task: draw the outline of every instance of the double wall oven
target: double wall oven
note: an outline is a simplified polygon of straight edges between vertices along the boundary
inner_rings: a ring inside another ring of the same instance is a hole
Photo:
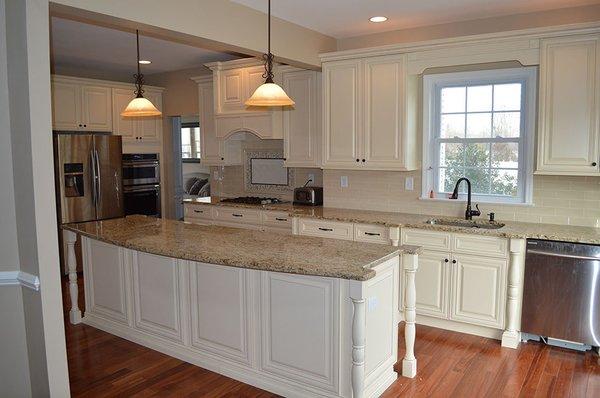
[[[122,164],[122,168],[124,207],[126,215],[137,214],[159,217],[161,216],[160,179],[160,170],[159,155],[154,153],[146,153],[144,154],[123,154]]]

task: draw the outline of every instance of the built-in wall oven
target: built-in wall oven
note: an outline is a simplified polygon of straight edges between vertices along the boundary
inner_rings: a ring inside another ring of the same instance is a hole
[[[160,170],[159,155],[154,153],[147,153],[143,154],[123,154],[123,185],[124,207],[126,215],[139,214],[161,217]]]

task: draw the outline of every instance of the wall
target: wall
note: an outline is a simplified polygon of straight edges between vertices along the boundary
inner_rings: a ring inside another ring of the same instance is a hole
[[[401,43],[414,42],[472,35],[492,33],[540,27],[597,21],[600,20],[600,5],[590,5],[592,6],[573,7],[540,12],[488,18],[398,30],[354,37],[339,39],[337,43],[338,50],[346,50],[380,46]]]
[[[166,88],[163,94],[163,116],[172,116],[197,115],[199,111],[198,96],[198,87],[196,83],[189,78],[201,75],[211,76],[211,71],[202,65],[198,67],[189,69],[160,73],[146,76],[147,84]]]

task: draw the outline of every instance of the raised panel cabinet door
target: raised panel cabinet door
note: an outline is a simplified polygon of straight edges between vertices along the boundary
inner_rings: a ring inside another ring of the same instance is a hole
[[[214,113],[214,99],[212,83],[206,83],[198,85],[199,95],[200,121],[201,153],[201,162],[206,165],[220,165],[223,161],[223,142],[216,137],[216,129]]]
[[[155,117],[149,117],[139,118],[134,126],[135,135],[141,137],[143,141],[154,142],[161,142],[162,124],[162,116],[157,116]],[[145,98],[151,101],[158,110],[162,112],[162,93],[158,92],[146,91],[144,94]]]
[[[361,150],[359,141],[362,137],[361,124],[362,79],[361,75],[362,61],[358,60],[329,62],[323,65],[323,83],[324,87],[323,96],[323,164],[324,168],[361,168]]]
[[[82,128],[81,115],[81,86],[77,84],[57,81],[53,81],[51,86],[52,90],[52,105],[53,129],[58,130],[78,130]]]
[[[84,85],[82,88],[82,119],[84,126],[84,130],[91,131],[112,131],[112,98],[111,89],[107,87],[90,86]]]
[[[600,70],[599,50],[600,36],[594,35],[542,40],[541,46],[540,77],[538,164],[537,171],[542,172],[562,174],[593,174],[599,172],[599,116],[598,111],[600,87],[599,88]]]
[[[339,317],[337,300],[339,293],[339,279],[285,274],[262,271],[260,280],[261,302],[261,333],[262,343],[261,368],[264,372],[324,389],[334,391],[337,386],[337,359],[335,355],[339,346],[339,339],[336,333],[339,327]]]
[[[134,312],[134,327],[142,331],[180,342],[182,338],[182,284],[180,278],[180,262],[176,259],[134,251],[132,255],[132,276]]]
[[[128,325],[129,320],[127,306],[125,259],[125,250],[119,247],[88,238],[82,238],[83,253],[86,311],[94,315]]]
[[[406,134],[404,125],[405,113],[405,73],[406,55],[396,55],[394,56],[375,57],[365,60],[364,66],[365,80],[364,128],[363,141],[365,168],[385,168],[402,169],[406,167],[404,156]]]
[[[265,78],[263,76],[265,72],[264,66],[260,65],[261,66],[257,66],[245,68],[245,96],[244,101],[251,97],[255,90],[265,82]],[[264,111],[264,108],[258,108],[257,111]]]
[[[250,330],[252,330],[250,313],[252,301],[250,294],[248,275],[253,271],[240,268],[235,268],[195,262],[190,262],[190,292],[192,332],[192,346],[200,350],[226,357],[246,364],[250,364]]]
[[[503,328],[506,296],[506,274],[507,260],[478,256],[453,254],[452,263],[451,290],[452,294],[451,303],[450,319],[474,324],[476,325]]]
[[[293,107],[284,108],[283,113],[284,155],[286,165],[298,167],[320,167],[317,147],[319,138],[318,132],[317,107],[317,87],[317,72],[311,71],[295,71],[283,73],[283,87],[285,91],[296,103]]]
[[[113,134],[122,136],[124,141],[131,140],[135,140],[134,129],[134,125],[136,122],[136,118],[121,116],[121,112],[125,109],[134,96],[133,90],[125,89],[113,88],[112,91],[113,127]]]
[[[446,319],[448,318],[448,297],[449,291],[448,287],[451,262],[451,255],[447,252],[440,252],[425,250],[419,257],[419,267],[415,275],[416,295],[416,309],[418,314],[426,315]]]
[[[244,68],[237,68],[239,69],[224,70],[218,72],[219,89],[218,93],[219,97],[218,100],[219,108],[217,113],[226,113],[239,112],[244,110],[245,93],[243,80],[244,80]]]

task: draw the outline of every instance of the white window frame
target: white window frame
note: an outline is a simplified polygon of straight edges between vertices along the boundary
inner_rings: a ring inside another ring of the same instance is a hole
[[[432,189],[438,197],[442,194],[437,192],[436,182],[439,163],[439,146],[437,140],[439,138],[441,89],[445,87],[468,85],[480,85],[510,83],[518,82],[522,84],[521,113],[521,134],[519,140],[519,166],[518,176],[519,180],[518,195],[514,198],[498,195],[481,195],[473,194],[473,200],[486,203],[517,204],[532,204],[533,166],[533,142],[535,133],[536,117],[537,67],[520,67],[512,68],[424,75],[423,80],[423,138],[422,199],[429,199],[429,194]],[[466,200],[466,194],[459,194],[459,200]],[[450,200],[445,198],[437,198],[441,200]]]

